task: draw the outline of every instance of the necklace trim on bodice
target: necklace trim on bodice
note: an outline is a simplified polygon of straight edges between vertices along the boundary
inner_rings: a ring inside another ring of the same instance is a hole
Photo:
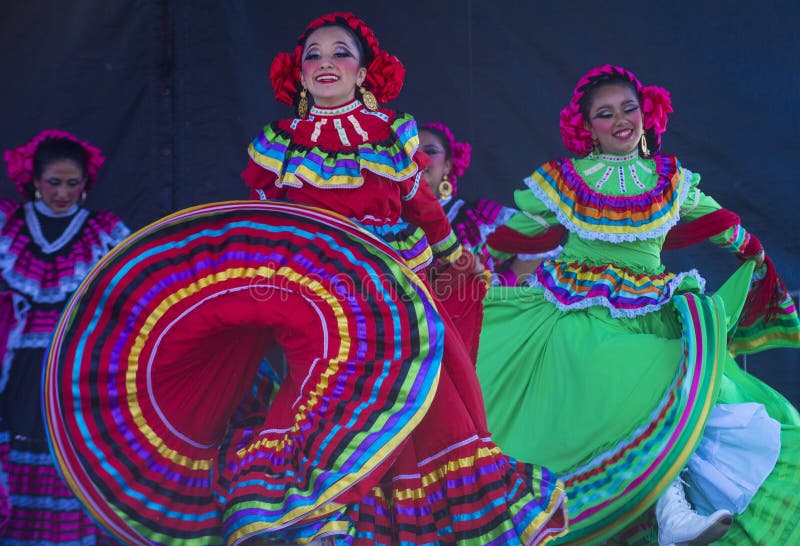
[[[310,111],[310,115],[331,117],[332,116],[338,116],[355,111],[364,105],[357,99],[355,99],[351,102],[337,107],[329,108],[313,106]]]
[[[648,190],[646,186],[641,180],[637,170],[645,172],[648,176],[653,174],[653,170],[639,155],[637,149],[625,155],[597,154],[590,153],[587,159],[596,161],[592,166],[581,170],[581,174],[586,178],[605,169],[601,177],[593,185],[596,190],[601,190],[609,180],[616,181],[620,193],[625,194],[635,185],[640,191],[635,193]]]
[[[587,157],[589,159],[596,159],[612,163],[623,163],[628,162],[634,159],[639,157],[638,150],[634,149],[634,150],[625,155],[601,154],[590,153]]]

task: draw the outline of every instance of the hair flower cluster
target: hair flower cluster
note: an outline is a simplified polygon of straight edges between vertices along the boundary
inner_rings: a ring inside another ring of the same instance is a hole
[[[31,186],[33,182],[34,172],[34,156],[40,144],[49,139],[66,139],[80,144],[86,153],[86,171],[87,180],[86,191],[90,190],[96,180],[97,174],[105,160],[101,150],[85,141],[81,141],[69,132],[56,129],[47,129],[34,136],[29,142],[16,148],[4,152],[3,156],[6,166],[8,177],[14,184],[19,193],[26,198],[30,198],[32,194]]]

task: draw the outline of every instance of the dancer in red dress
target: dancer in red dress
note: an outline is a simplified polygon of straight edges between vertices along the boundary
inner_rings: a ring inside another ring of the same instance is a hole
[[[422,276],[417,275],[434,256],[456,262],[463,252],[423,177],[414,118],[379,107],[374,101],[391,100],[400,89],[403,73],[401,63],[381,50],[372,31],[352,14],[334,13],[315,20],[301,36],[294,52],[277,56],[271,75],[280,101],[299,104],[298,117],[269,124],[253,142],[244,178],[256,195],[270,200],[214,204],[179,212],[140,231],[95,269],[65,312],[55,335],[44,389],[52,443],[64,470],[85,504],[125,543],[239,544],[281,541],[351,544],[542,544],[564,532],[567,524],[563,485],[545,468],[509,460],[491,441],[473,363],[461,338]],[[272,345],[279,345],[286,359],[286,373],[280,377],[261,361]],[[468,261],[466,272],[481,274],[476,261]]]

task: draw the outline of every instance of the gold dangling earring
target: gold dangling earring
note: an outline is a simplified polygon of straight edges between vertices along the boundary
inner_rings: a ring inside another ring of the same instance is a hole
[[[597,155],[599,155],[601,152],[599,144],[599,140],[597,138],[593,138],[592,140],[593,146],[592,154]]]
[[[307,91],[305,87],[303,87],[300,93],[300,98],[297,106],[298,118],[304,119],[307,117],[309,108],[309,103],[307,95]]]
[[[42,199],[42,195],[39,189],[35,189],[35,191],[34,196],[35,200],[40,200]]]
[[[81,202],[85,202],[85,201],[87,197],[87,193],[85,190],[81,192]]]
[[[359,86],[359,91],[362,96],[362,101],[369,111],[377,111],[378,107],[378,102],[374,94],[363,86]]]
[[[650,157],[651,154],[647,144],[646,137],[644,133],[643,132],[641,139],[641,145],[642,153],[644,157]]]
[[[448,180],[448,176],[446,172],[443,176],[441,181],[438,186],[439,197],[443,199],[448,199],[452,196],[453,192],[453,188],[452,184]]]

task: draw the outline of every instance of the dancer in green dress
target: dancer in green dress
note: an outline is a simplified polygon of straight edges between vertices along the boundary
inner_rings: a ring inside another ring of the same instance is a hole
[[[552,241],[554,230],[564,232],[563,254],[540,264],[529,288],[492,287],[488,293],[477,367],[493,438],[510,456],[546,465],[564,478],[569,500],[572,528],[558,543],[592,544],[615,543],[705,544],[716,540],[728,544],[800,544],[800,499],[794,493],[800,481],[800,415],[784,397],[737,366],[733,356],[776,347],[800,347],[800,323],[793,303],[757,239],[742,227],[738,217],[699,189],[700,176],[684,167],[674,156],[658,153],[672,103],[666,89],[642,85],[630,71],[607,64],[592,70],[579,81],[571,102],[560,114],[563,143],[578,157],[551,161],[538,168],[514,196],[519,212],[506,226],[522,234]],[[744,263],[713,296],[705,294],[705,282],[696,270],[677,274],[666,271],[660,257],[662,248],[677,248],[707,239],[735,253]],[[506,257],[489,242],[487,249],[500,259]]]

